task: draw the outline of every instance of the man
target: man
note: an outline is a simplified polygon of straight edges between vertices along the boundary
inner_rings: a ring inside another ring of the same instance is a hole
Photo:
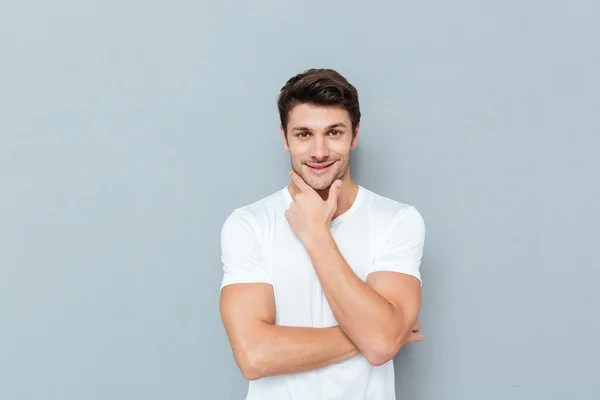
[[[250,381],[246,400],[341,400],[395,400],[393,358],[404,344],[422,340],[417,322],[420,309],[421,293],[420,267],[425,231],[423,219],[414,207],[380,196],[352,181],[349,168],[350,151],[356,147],[361,115],[356,89],[342,76],[333,70],[313,69],[291,78],[282,89],[278,101],[284,147],[290,154],[292,168],[290,185],[257,202],[235,210],[224,223],[221,235],[222,257],[224,273],[221,289],[221,315],[234,357],[244,377]]]

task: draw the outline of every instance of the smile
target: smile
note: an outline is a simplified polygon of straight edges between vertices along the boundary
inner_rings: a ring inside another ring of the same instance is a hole
[[[316,174],[322,174],[328,171],[331,166],[335,163],[335,162],[336,161],[324,164],[306,164],[306,165],[311,171],[312,172]]]

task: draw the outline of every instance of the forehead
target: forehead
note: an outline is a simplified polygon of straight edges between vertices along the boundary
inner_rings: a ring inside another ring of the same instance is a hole
[[[325,128],[333,124],[342,123],[349,127],[351,126],[350,117],[348,111],[341,107],[337,106],[327,106],[303,103],[293,107],[289,113],[288,118],[288,128],[292,129],[296,126],[301,126],[313,129]]]

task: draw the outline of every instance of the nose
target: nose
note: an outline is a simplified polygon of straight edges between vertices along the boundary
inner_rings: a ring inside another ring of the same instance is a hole
[[[326,159],[329,155],[329,151],[327,142],[326,138],[320,135],[316,135],[312,142],[311,153],[311,157],[315,159],[320,160]]]

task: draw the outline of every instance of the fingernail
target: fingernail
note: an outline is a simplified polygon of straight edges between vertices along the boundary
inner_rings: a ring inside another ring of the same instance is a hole
[[[336,181],[336,183],[337,187],[341,187],[342,185],[342,181],[338,181],[340,180]]]

